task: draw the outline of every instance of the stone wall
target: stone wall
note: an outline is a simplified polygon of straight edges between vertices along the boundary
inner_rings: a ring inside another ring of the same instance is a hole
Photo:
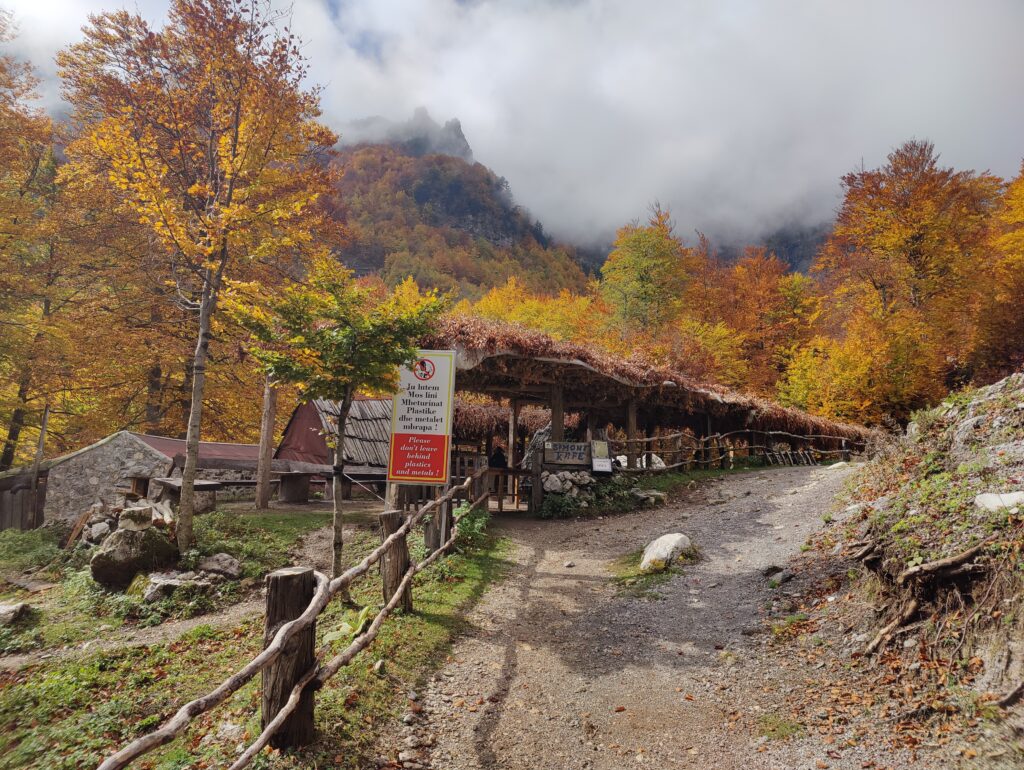
[[[119,487],[130,487],[132,477],[157,477],[166,475],[170,469],[171,461],[127,432],[120,432],[78,452],[49,470],[44,515],[45,521],[60,520],[74,521],[97,502],[108,508],[124,503],[123,494],[115,490]]]
[[[255,485],[237,486],[232,486],[230,481],[243,480],[255,480],[257,475],[256,470],[224,469],[209,469],[200,467],[196,477],[201,480],[218,481],[222,483],[222,488],[216,492],[216,498],[218,502],[255,500]],[[175,468],[172,476],[181,477],[181,468]]]

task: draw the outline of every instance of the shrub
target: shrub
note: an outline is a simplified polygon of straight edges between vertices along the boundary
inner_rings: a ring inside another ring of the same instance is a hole
[[[457,546],[466,549],[472,549],[482,546],[486,539],[486,529],[490,519],[489,510],[485,507],[478,507],[469,511],[467,504],[463,504],[454,511],[454,516],[461,516],[456,525],[457,533]]]
[[[580,510],[578,499],[566,495],[556,494],[550,494],[545,496],[538,514],[541,519],[556,519],[569,518],[578,514]]]

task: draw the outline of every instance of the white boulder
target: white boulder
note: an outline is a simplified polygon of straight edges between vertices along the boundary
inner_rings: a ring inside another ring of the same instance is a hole
[[[653,572],[662,571],[670,567],[674,560],[691,548],[691,540],[683,533],[670,533],[660,537],[648,544],[644,551],[640,566],[641,572]]]
[[[1024,491],[1016,491],[1018,492],[994,493],[984,493],[977,495],[974,501],[975,506],[984,510],[991,511],[996,511],[1005,508],[1010,508],[1024,504]]]

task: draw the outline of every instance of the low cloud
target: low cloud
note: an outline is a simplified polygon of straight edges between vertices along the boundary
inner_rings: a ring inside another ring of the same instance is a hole
[[[371,115],[402,122],[422,105],[437,119],[458,118],[476,158],[507,178],[517,199],[557,235],[583,243],[606,241],[618,225],[643,215],[653,199],[671,208],[683,234],[699,228],[724,239],[753,238],[787,224],[812,224],[830,218],[839,201],[838,176],[860,165],[878,166],[892,147],[911,137],[930,138],[950,165],[1013,175],[1024,155],[1024,102],[1018,98],[1024,53],[1018,39],[1024,24],[1024,5],[1017,0],[822,3],[818,0],[629,3],[606,0],[420,0],[295,0],[292,29],[306,41],[313,79],[322,84],[325,118],[338,129]],[[105,0],[15,0],[12,8],[22,30],[15,48],[33,59],[47,78],[47,103],[57,105],[51,60],[56,49],[76,38],[87,13],[117,5]],[[156,22],[166,4],[147,0],[130,5]]]

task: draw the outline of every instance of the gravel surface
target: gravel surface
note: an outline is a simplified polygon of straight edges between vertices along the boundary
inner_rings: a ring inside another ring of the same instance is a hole
[[[766,725],[786,728],[787,699],[806,684],[771,660],[779,652],[765,621],[767,612],[796,593],[770,585],[766,574],[800,559],[800,547],[816,529],[850,469],[801,468],[746,472],[706,482],[663,508],[596,519],[550,522],[522,519],[499,520],[496,528],[515,543],[511,576],[490,590],[468,617],[473,629],[457,642],[449,662],[420,693],[410,693],[409,709],[382,744],[378,766],[462,770],[485,768],[610,770],[637,766],[726,768],[925,767],[882,746],[865,743],[839,752],[816,732],[782,740],[764,736]],[[625,595],[610,578],[609,563],[660,535],[678,530],[690,536],[703,558],[657,589],[661,596],[654,600]]]

